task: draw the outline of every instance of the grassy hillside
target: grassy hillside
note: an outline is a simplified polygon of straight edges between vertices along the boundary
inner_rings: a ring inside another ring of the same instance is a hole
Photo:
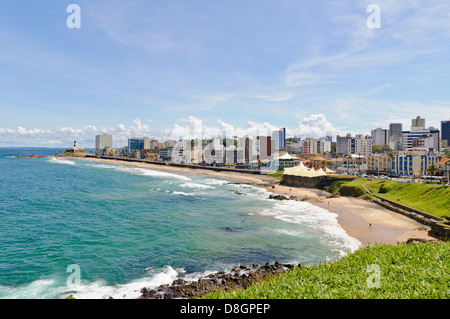
[[[339,194],[343,196],[359,197],[360,196],[364,195],[365,193],[363,186],[362,186],[367,180],[360,178],[350,181],[346,181],[342,180],[334,182],[330,186],[326,186],[324,189],[329,192],[333,194]]]
[[[425,184],[410,184],[398,183],[391,181],[383,181],[377,180],[366,183],[367,190],[368,189],[379,196],[393,201],[397,201],[402,204],[427,212],[436,216],[443,217],[445,216],[450,217],[450,187],[437,185]]]
[[[412,184],[400,183],[387,180],[377,180],[369,181],[360,178],[350,182],[342,181],[336,182],[324,189],[332,193],[338,193],[343,196],[349,196],[358,197],[364,195],[365,191],[363,185],[377,195],[423,211],[441,217],[445,216],[450,217],[450,187],[438,185],[410,183]]]
[[[219,298],[224,299],[335,299],[358,298],[367,299],[415,299],[419,298],[432,299],[450,298],[450,275],[449,271],[450,259],[449,255],[450,243],[443,243],[435,244],[431,243],[409,244],[404,243],[393,246],[385,245],[380,245],[363,248],[347,256],[332,262],[295,268],[282,275],[271,277],[265,281],[254,284],[247,289],[228,292],[216,292],[203,297],[209,299]],[[379,285],[377,286],[376,274],[372,270],[368,271],[368,267],[372,265],[379,267]]]

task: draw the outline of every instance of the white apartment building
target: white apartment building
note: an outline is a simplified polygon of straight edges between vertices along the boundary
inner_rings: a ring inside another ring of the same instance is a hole
[[[303,153],[302,151],[303,156],[307,156],[311,154],[318,154],[318,150],[317,145],[318,144],[316,139],[312,138],[307,138],[301,142]],[[330,148],[331,150],[331,145]]]
[[[364,156],[366,158],[372,154],[372,149],[373,141],[371,137],[362,135],[363,134],[358,134],[354,140],[354,148],[353,152],[348,153],[353,154],[360,155]]]
[[[111,151],[113,146],[112,137],[113,139],[112,135],[104,134],[100,135],[97,135],[95,138],[95,147],[96,151],[94,151],[98,154],[102,153],[106,151]]]
[[[389,141],[389,131],[386,129],[378,128],[371,131],[371,136],[374,145],[378,145],[382,146],[384,145],[388,145]]]

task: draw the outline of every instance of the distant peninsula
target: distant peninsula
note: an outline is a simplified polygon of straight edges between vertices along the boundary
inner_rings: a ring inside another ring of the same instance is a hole
[[[42,156],[34,154],[30,154],[28,155],[17,155],[13,157],[18,158],[49,158],[54,156]]]

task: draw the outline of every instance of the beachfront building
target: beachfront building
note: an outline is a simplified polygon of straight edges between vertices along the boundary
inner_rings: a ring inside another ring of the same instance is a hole
[[[367,159],[367,174],[383,175],[387,175],[391,173],[392,165],[392,157],[387,154],[371,154]]]
[[[299,158],[295,156],[291,156],[288,152],[277,158],[278,164],[278,171],[283,171],[287,168],[298,166],[300,164],[300,160]]]
[[[252,163],[256,163],[253,161],[264,160],[273,160],[272,157],[272,151],[271,136],[258,136],[255,138],[253,138],[249,140],[249,162]]]
[[[280,130],[272,132],[271,140],[272,142],[272,153],[274,153],[282,148],[286,147],[286,128],[281,128]]]
[[[392,158],[392,162],[391,171],[393,175],[398,176],[403,176],[413,178],[419,178],[426,175],[433,175],[433,173],[429,171],[430,166],[435,165],[439,162],[439,158],[437,154],[433,154],[424,149],[409,149],[400,153]]]
[[[148,137],[133,137],[129,139],[128,140],[128,155],[134,157],[138,158],[142,158],[144,155],[146,150],[150,150],[150,138]]]
[[[434,164],[438,167],[438,171],[436,175],[444,176],[448,178],[450,177],[450,157],[443,157],[445,158],[440,158],[442,159]]]
[[[339,173],[345,173],[350,175],[354,175],[359,174],[366,171],[367,169],[367,161],[365,157],[361,155],[351,154],[344,158],[343,159],[341,165],[335,170]]]
[[[162,161],[170,161],[172,157],[172,153],[173,147],[164,147],[166,148],[161,148],[159,151],[159,159]]]
[[[204,160],[206,163],[212,165],[223,164],[224,161],[225,149],[221,138],[217,137],[212,140],[207,144],[205,146],[203,150]]]
[[[112,135],[107,134],[103,134],[101,135],[97,135],[95,138],[95,153],[98,154],[104,154],[111,153],[113,146],[113,139]]]

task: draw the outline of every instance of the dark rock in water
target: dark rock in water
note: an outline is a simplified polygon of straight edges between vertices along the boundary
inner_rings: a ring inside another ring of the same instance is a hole
[[[283,273],[298,266],[291,264],[283,264],[276,261],[273,265],[266,263],[263,267],[256,264],[250,266],[240,265],[228,272],[220,271],[209,275],[196,281],[187,281],[180,278],[173,281],[171,285],[162,285],[153,289],[145,288],[141,288],[141,295],[140,299],[187,299],[196,298],[214,291],[221,290],[228,291],[238,289],[244,289],[248,287],[253,283],[263,280],[271,276],[278,275]]]
[[[13,157],[20,158],[47,158],[50,156],[42,156],[34,154],[31,154],[27,155],[18,155]]]
[[[434,240],[428,240],[421,238],[410,238],[405,242],[408,244],[414,244],[421,243],[434,242]]]
[[[269,194],[269,199],[280,200],[289,200],[289,197],[285,195],[281,194],[271,194],[270,196]]]
[[[234,193],[238,195],[242,195],[246,196],[247,194],[241,192],[236,190],[229,190],[229,191]]]

